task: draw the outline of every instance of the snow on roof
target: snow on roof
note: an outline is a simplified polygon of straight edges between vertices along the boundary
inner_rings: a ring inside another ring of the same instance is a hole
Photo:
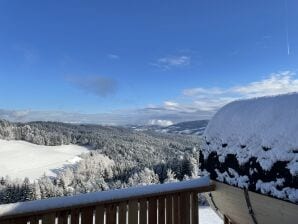
[[[144,197],[155,194],[162,193],[169,193],[175,191],[179,191],[197,188],[210,185],[210,181],[209,177],[206,176],[186,181],[171,183],[150,185],[116,190],[96,192],[67,197],[60,197],[34,201],[14,203],[12,204],[0,205],[0,216],[10,216],[32,212],[36,212],[60,208],[66,208],[91,204],[100,203],[107,201],[122,200],[126,200],[131,197]]]
[[[288,166],[292,175],[298,175],[298,93],[289,94],[238,101],[233,102],[223,107],[213,118],[209,123],[204,134],[206,141],[205,150],[203,152],[206,159],[210,151],[216,151],[221,161],[224,161],[227,154],[235,154],[240,164],[244,164],[253,156],[257,158],[261,166],[264,170],[269,170],[276,161],[289,161]]]

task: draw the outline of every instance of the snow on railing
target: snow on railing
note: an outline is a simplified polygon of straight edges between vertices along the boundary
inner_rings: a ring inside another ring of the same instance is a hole
[[[91,224],[95,218],[97,224],[106,223],[116,223],[117,218],[119,223],[126,223],[127,215],[129,223],[147,223],[148,219],[150,223],[157,223],[157,216],[160,223],[178,223],[178,219],[182,223],[197,223],[198,203],[197,193],[200,193],[214,190],[214,186],[210,184],[209,176],[186,181],[172,183],[151,185],[115,190],[90,193],[67,197],[52,198],[48,199],[10,204],[4,205],[0,205],[0,224],[8,222],[11,223],[39,223],[40,219],[42,224],[47,223],[55,223],[58,219],[58,223],[68,223],[70,219],[72,223],[79,223],[79,219],[84,224]]]

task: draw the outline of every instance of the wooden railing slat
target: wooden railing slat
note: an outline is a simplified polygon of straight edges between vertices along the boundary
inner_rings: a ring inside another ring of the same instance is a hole
[[[190,224],[190,194],[189,192],[185,192],[180,194],[180,214],[180,224]]]
[[[173,221],[172,214],[173,216],[172,209],[173,209],[172,206],[173,206],[172,199],[172,195],[168,195],[166,198],[166,224],[172,224],[173,222]]]
[[[110,204],[109,206],[108,204],[106,211],[107,211],[106,220],[106,224],[116,224],[116,216],[117,206],[114,204]]]
[[[95,224],[104,224],[104,215],[105,209],[103,205],[99,205],[101,206],[96,206],[95,213]]]
[[[68,211],[62,211],[58,213],[58,224],[68,224],[68,215],[69,215]]]
[[[123,202],[119,204],[119,213],[118,211],[119,217],[119,224],[126,224],[126,220],[127,208],[127,202]]]
[[[191,196],[192,200],[191,205],[192,203],[192,224],[199,224],[199,214],[198,199],[198,194],[196,192],[192,192]]]
[[[117,204],[109,204],[105,209],[104,205],[84,207],[80,209],[65,210],[59,211],[56,213],[50,213],[39,216],[34,215],[29,217],[30,218],[23,217],[1,221],[0,224],[27,224],[28,219],[31,224],[38,224],[40,219],[42,220],[42,224],[55,224],[56,216],[58,220],[58,224],[68,224],[69,214],[71,219],[71,224],[79,224],[79,220],[81,215],[81,224],[93,224],[95,218],[95,224],[104,224],[105,211],[106,209],[106,224],[127,224],[127,220],[129,224],[148,224],[161,224],[199,224],[198,199],[198,192],[183,192],[178,194],[157,197],[145,198],[139,200],[134,200],[122,202],[119,204],[118,217],[118,223],[117,220]],[[95,216],[93,215],[95,210]]]
[[[85,207],[87,208],[83,208],[81,211],[81,223],[84,224],[93,224],[93,217],[94,207]]]
[[[39,222],[39,220],[37,216],[32,216],[29,218],[30,224],[38,224]]]
[[[131,224],[138,224],[138,201],[136,200],[132,200],[134,201],[129,201],[128,205],[129,205],[128,219],[128,223]]]
[[[56,214],[54,213],[48,213],[50,214],[46,214],[42,216],[42,224],[55,224]]]
[[[79,224],[80,213],[79,209],[72,209],[71,212],[71,224]]]
[[[24,217],[15,219],[12,220],[0,221],[0,224],[27,224],[28,219],[27,217]]]
[[[161,224],[165,224],[165,197],[159,197],[158,200],[158,223]]]
[[[174,220],[173,220],[174,222],[172,223],[176,224],[180,224],[180,211],[179,207],[180,209],[179,198],[179,194],[175,194],[174,196],[173,194],[173,216]]]
[[[140,202],[140,224],[147,224],[147,199],[141,199]]]
[[[156,224],[157,222],[157,198],[150,198],[149,201],[149,209],[148,213],[150,214],[148,214],[149,224]]]
[[[179,189],[171,188],[169,189],[161,188],[165,190],[160,192],[155,189],[151,193],[146,191],[141,195],[139,191],[134,195],[129,190],[127,195],[122,195],[118,193],[117,197],[113,197],[113,192],[107,193],[107,197],[99,198],[88,203],[86,200],[82,200],[82,204],[77,201],[72,205],[67,197],[66,203],[59,207],[61,201],[57,198],[50,201],[50,206],[42,202],[38,202],[28,205],[25,210],[13,210],[4,213],[0,218],[0,224],[22,223],[27,224],[27,220],[31,224],[38,224],[41,219],[41,224],[68,224],[70,218],[71,224],[143,224],[198,224],[198,192],[215,191],[215,185],[203,186],[196,188],[192,184],[191,187]],[[35,211],[33,205],[41,205],[40,209]]]

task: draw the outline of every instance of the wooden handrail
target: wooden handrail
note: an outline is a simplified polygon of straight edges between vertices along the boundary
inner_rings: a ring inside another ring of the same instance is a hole
[[[174,183],[153,185],[138,187],[109,191],[91,193],[68,197],[52,198],[43,200],[26,202],[4,205],[0,205],[0,224],[13,223],[27,223],[34,224],[41,220],[42,224],[54,224],[56,219],[58,219],[58,224],[71,220],[71,223],[77,224],[80,219],[82,224],[92,224],[95,218],[97,224],[103,224],[104,216],[107,224],[114,224],[118,218],[119,224],[124,223],[128,215],[128,223],[146,223],[148,218],[149,224],[157,223],[155,217],[159,217],[159,223],[171,223],[179,214],[186,218],[186,222],[182,221],[180,215],[176,219],[177,223],[185,224],[194,223],[197,215],[197,194],[214,190],[215,186],[210,184],[209,178],[203,178]],[[143,220],[142,222],[138,222],[138,219]]]

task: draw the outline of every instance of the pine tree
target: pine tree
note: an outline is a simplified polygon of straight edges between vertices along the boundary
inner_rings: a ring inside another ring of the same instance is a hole
[[[167,176],[164,182],[167,183],[177,182],[178,181],[175,176],[174,172],[170,169],[168,169],[167,172]]]

